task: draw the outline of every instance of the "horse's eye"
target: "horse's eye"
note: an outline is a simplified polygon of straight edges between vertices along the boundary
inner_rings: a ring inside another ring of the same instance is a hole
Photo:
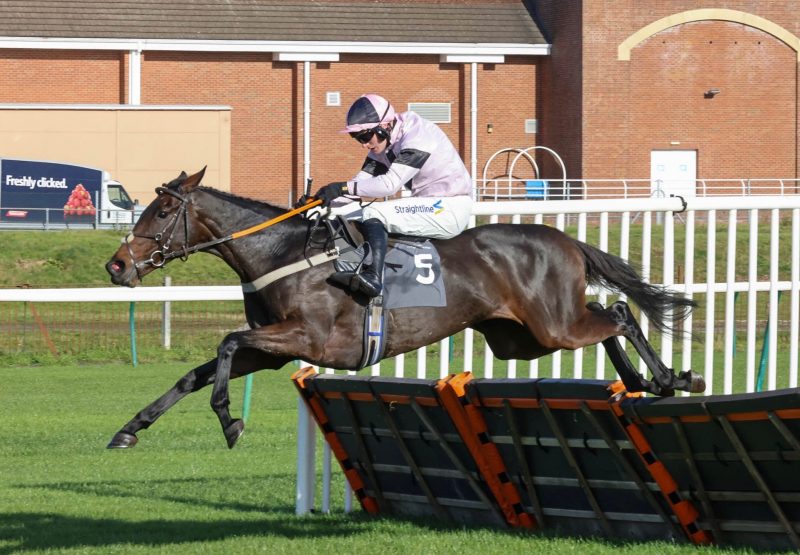
[[[163,219],[167,217],[167,212],[162,210],[158,213],[158,217]]]

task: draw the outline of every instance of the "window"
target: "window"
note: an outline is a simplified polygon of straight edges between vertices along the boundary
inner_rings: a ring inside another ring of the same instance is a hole
[[[340,106],[341,102],[340,96],[340,92],[326,92],[326,106]]]
[[[451,123],[451,103],[436,103],[410,102],[408,105],[408,110],[415,112],[424,118],[435,123]]]

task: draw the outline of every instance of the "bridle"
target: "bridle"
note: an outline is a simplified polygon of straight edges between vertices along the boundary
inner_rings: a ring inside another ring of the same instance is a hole
[[[162,268],[167,261],[179,257],[185,261],[191,253],[196,251],[200,245],[189,247],[185,244],[179,249],[172,250],[172,241],[178,224],[182,219],[183,225],[184,237],[188,237],[189,223],[187,210],[189,202],[187,197],[170,188],[161,186],[156,188],[157,195],[167,194],[179,200],[180,204],[177,211],[173,215],[161,231],[153,235],[136,234],[132,231],[123,239],[138,276],[141,280],[140,268],[149,265],[155,268]],[[134,238],[148,239],[155,242],[157,246],[150,254],[148,260],[136,261],[130,242]]]
[[[180,248],[172,248],[172,240],[179,223],[183,221],[184,242],[189,236],[189,220],[188,215],[189,193],[183,195],[169,187],[163,186],[155,188],[158,195],[167,194],[179,200],[180,204],[177,210],[161,231],[153,235],[145,235],[137,234],[132,231],[123,239],[136,271],[137,277],[141,280],[140,268],[150,265],[155,268],[161,268],[169,261],[177,257],[186,262],[189,255],[217,245],[261,230],[321,204],[322,200],[314,200],[279,216],[256,225],[220,238],[190,246],[185,242]],[[148,239],[155,242],[157,247],[150,254],[148,260],[136,261],[130,242],[132,238],[139,238]]]

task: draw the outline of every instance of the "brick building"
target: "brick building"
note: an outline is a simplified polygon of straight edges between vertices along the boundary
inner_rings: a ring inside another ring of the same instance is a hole
[[[554,147],[565,157],[571,175],[593,178],[651,176],[651,153],[665,151],[695,153],[697,178],[798,178],[798,62],[800,51],[800,19],[794,2],[732,1],[626,1],[608,2],[587,0],[582,2],[538,2],[540,23],[552,43],[552,52],[539,66],[538,88],[547,97],[537,104],[541,130],[536,140]]]
[[[230,185],[234,192],[283,204],[298,196],[308,175],[319,185],[353,175],[364,155],[349,137],[338,134],[350,103],[363,92],[380,92],[402,110],[413,107],[439,122],[478,179],[491,155],[504,148],[549,147],[563,158],[569,178],[650,178],[655,152],[693,157],[698,178],[796,178],[798,171],[797,65],[800,48],[800,18],[790,1],[697,1],[505,0],[405,0],[402,4],[369,0],[297,2],[176,0],[172,2],[48,1],[0,2],[0,105],[89,105],[230,106]],[[553,178],[561,171],[545,151],[534,151],[542,177]],[[492,162],[488,177],[505,175],[510,155]],[[683,165],[685,158],[667,159]],[[514,173],[527,172],[523,163]]]

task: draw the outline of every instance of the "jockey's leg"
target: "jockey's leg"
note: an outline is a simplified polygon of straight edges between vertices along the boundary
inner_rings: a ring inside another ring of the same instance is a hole
[[[363,222],[363,231],[365,240],[369,245],[372,258],[371,263],[363,267],[360,272],[336,272],[332,277],[333,281],[348,285],[352,292],[359,291],[370,297],[381,295],[382,287],[384,263],[387,247],[388,235],[383,223],[378,218],[370,218]]]
[[[449,239],[459,234],[468,226],[471,213],[472,199],[468,196],[457,196],[453,197],[406,197],[368,205],[363,210],[364,221],[373,218],[380,220],[389,233],[400,234],[437,239]]]
[[[364,267],[363,271],[355,276],[360,291],[371,297],[378,296],[382,290],[384,263],[387,247],[388,234],[382,222],[374,218],[363,221],[363,226],[365,238],[370,247],[372,258],[371,264]]]

